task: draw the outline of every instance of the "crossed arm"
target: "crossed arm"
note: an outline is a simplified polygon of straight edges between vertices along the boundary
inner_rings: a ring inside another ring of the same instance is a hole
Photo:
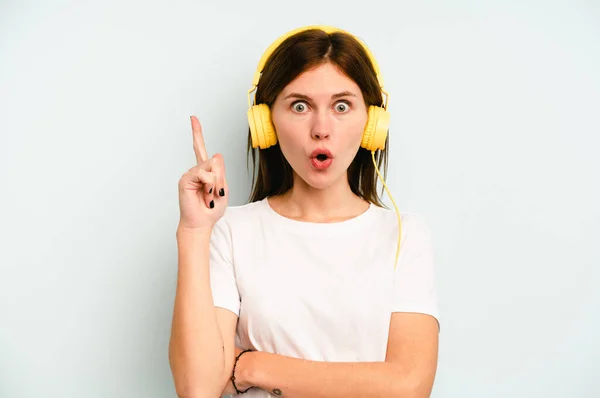
[[[238,389],[243,390],[252,386],[269,392],[274,396],[294,398],[313,398],[358,397],[362,398],[388,396],[402,398],[428,398],[431,393],[437,368],[439,327],[436,319],[428,315],[412,313],[393,313],[391,318],[388,343],[385,361],[348,363],[311,361],[258,351],[244,353],[240,358],[236,367],[235,376]],[[223,393],[228,394],[236,393],[230,381]],[[235,355],[242,351],[236,347]]]

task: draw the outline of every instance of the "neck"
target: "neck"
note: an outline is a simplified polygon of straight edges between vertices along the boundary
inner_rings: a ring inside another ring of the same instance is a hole
[[[294,174],[294,184],[292,188],[284,194],[277,197],[270,198],[269,202],[272,208],[283,216],[301,221],[314,222],[338,222],[356,217],[368,209],[369,203],[356,195],[351,190],[346,177],[342,178],[338,181],[325,189],[317,189],[308,185],[298,176]]]

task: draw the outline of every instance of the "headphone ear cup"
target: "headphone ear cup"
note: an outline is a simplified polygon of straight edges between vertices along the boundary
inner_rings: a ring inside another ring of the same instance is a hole
[[[253,148],[259,147],[261,149],[265,149],[277,143],[277,139],[274,127],[271,120],[270,108],[265,104],[259,104],[251,107],[248,111],[248,120],[250,129]]]
[[[258,129],[256,125],[256,120],[255,116],[256,106],[252,106],[252,107],[248,109],[247,114],[248,121],[251,137],[252,147],[255,148],[259,145],[258,136]]]
[[[382,150],[385,148],[385,144],[389,127],[390,115],[388,111],[381,107],[375,106],[370,106],[368,112],[368,119],[362,139],[361,146],[369,151]]]
[[[270,109],[267,104],[259,104],[260,110],[259,110],[262,120],[262,125],[264,137],[264,148],[267,148],[277,144],[277,137],[274,126],[272,122],[271,114]]]

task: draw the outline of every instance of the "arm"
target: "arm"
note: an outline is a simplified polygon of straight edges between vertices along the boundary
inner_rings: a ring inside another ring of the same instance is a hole
[[[337,397],[352,398],[362,398],[388,396],[402,398],[425,398],[430,396],[437,367],[438,341],[438,324],[435,318],[428,315],[408,313],[392,313],[386,358],[384,362],[342,363],[310,361],[261,352],[248,352],[241,356],[236,369],[236,382],[241,390],[253,385],[277,396],[293,398],[333,398]]]
[[[178,277],[169,350],[169,359],[178,397],[216,397],[223,389],[232,365],[231,360],[225,360],[227,353],[233,353],[236,316],[231,312],[214,308],[210,283],[209,266],[209,254],[211,230],[190,232],[179,228],[177,232],[178,248]]]

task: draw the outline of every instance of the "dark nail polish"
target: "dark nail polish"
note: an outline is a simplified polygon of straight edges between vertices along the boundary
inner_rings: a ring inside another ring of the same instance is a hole
[[[210,188],[209,193],[210,194],[212,194],[213,188]]]
[[[222,198],[225,194],[224,190],[222,187],[219,191],[219,194]]]
[[[211,200],[210,205],[211,210],[213,207],[214,209],[214,200]]]

